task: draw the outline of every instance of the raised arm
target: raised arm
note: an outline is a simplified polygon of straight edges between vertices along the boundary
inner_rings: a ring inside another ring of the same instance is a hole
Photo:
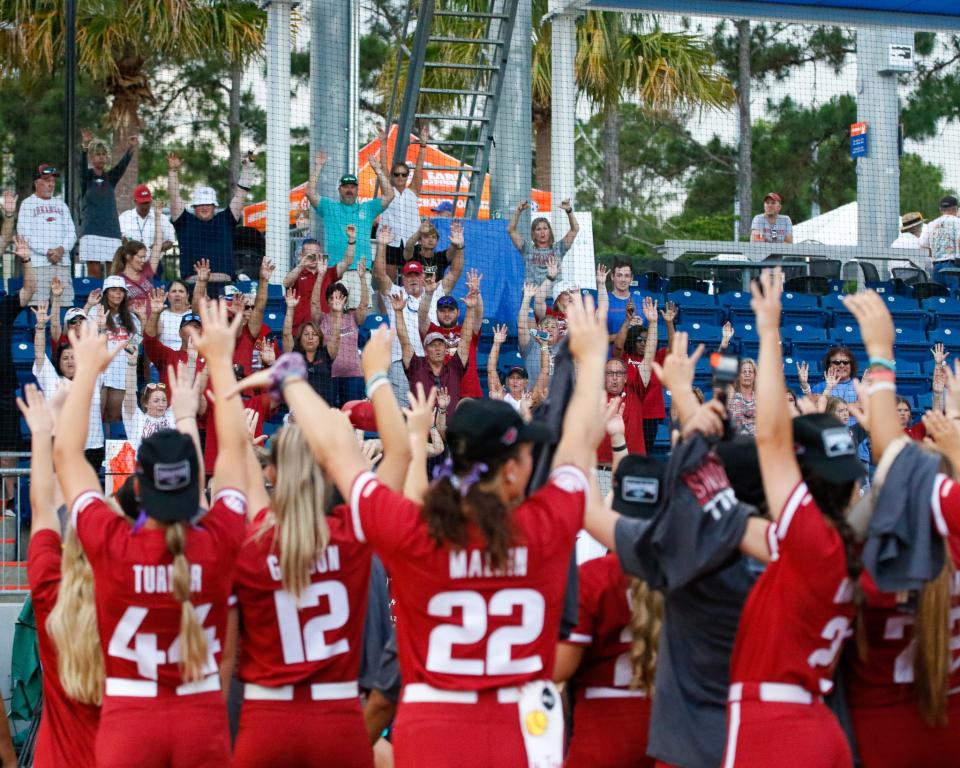
[[[181,197],[180,189],[179,172],[182,165],[182,160],[176,152],[170,152],[167,157],[168,173],[168,186],[167,191],[169,202],[171,221],[176,221],[184,211],[185,207]]]
[[[162,259],[163,254],[162,221],[163,216],[161,207],[158,201],[155,201],[153,206],[154,216],[154,241],[151,248],[151,252],[149,260],[152,271],[156,273]]]
[[[344,257],[336,266],[338,281],[351,268],[355,259],[356,247],[356,239],[357,235],[355,226],[351,224],[345,227],[347,239]]]
[[[660,313],[666,325],[667,331],[667,348],[671,346],[674,335],[676,331],[675,325],[675,321],[678,314],[678,306],[675,302],[668,300],[665,304],[665,308]]]
[[[382,210],[386,209],[394,199],[396,194],[393,186],[383,167],[376,157],[371,156],[368,162],[371,168],[376,174],[380,183],[382,193],[380,199]]]
[[[121,410],[124,427],[129,439],[134,437],[134,421],[139,408],[137,402],[137,386],[138,354],[136,350],[132,352],[125,350],[127,361],[125,380],[125,387]],[[136,440],[140,439],[141,435],[136,435]]]
[[[404,261],[408,261],[413,258],[415,246],[419,243],[424,230],[429,228],[430,224],[429,219],[421,218],[421,224],[407,240],[404,244]]]
[[[55,502],[55,477],[53,463],[53,419],[51,408],[37,386],[32,383],[24,386],[24,399],[17,397],[17,406],[24,417],[31,433],[30,488],[30,499],[32,515],[30,532],[34,535],[42,530],[53,530],[59,533],[60,525]]]
[[[647,332],[644,350],[644,356],[639,366],[639,376],[644,386],[648,385],[651,377],[652,369],[651,365],[655,358],[657,346],[658,327],[658,317],[657,302],[648,296],[643,299],[643,312],[647,322]]]
[[[32,310],[35,316],[34,349],[35,368],[39,371],[44,367],[46,359],[45,348],[46,350],[46,333],[45,329],[49,318],[46,302],[42,301]]]
[[[606,265],[600,264],[597,267],[597,278],[596,282],[597,294],[597,310],[607,315],[609,307],[609,297],[606,286],[606,282],[610,271]]]
[[[507,231],[510,238],[517,250],[522,252],[524,247],[525,241],[523,237],[516,231],[521,217],[524,211],[530,207],[528,201],[522,201],[516,208],[508,224]]]
[[[0,254],[5,253],[8,244],[13,240],[15,228],[14,228],[17,206],[17,196],[14,190],[6,188],[3,192],[3,201],[1,210],[3,221],[2,227],[0,227]]]
[[[151,291],[149,299],[151,311],[144,325],[143,334],[148,337],[155,338],[159,337],[159,320],[164,308],[166,297],[166,292],[161,288],[156,288]]]
[[[354,319],[358,328],[363,325],[368,314],[370,304],[369,289],[369,279],[366,267],[365,260],[361,259],[357,264],[357,275],[360,285],[359,302],[354,311]]]
[[[756,395],[756,440],[763,486],[769,509],[774,520],[778,520],[790,495],[802,477],[794,450],[792,419],[788,409],[784,407],[786,391],[779,329],[781,312],[782,270],[778,267],[762,272],[760,278],[751,285],[752,301],[760,343]]]
[[[531,341],[530,332],[531,332],[529,316],[529,310],[530,300],[535,296],[537,289],[536,283],[525,283],[523,289],[523,293],[517,321],[518,345],[521,355]]]
[[[393,237],[393,232],[391,227],[381,223],[377,231],[377,246],[373,266],[373,277],[376,282],[378,292],[383,296],[387,296],[393,288],[393,283],[388,276],[386,268],[386,249]]]
[[[499,378],[498,364],[500,351],[502,344],[506,341],[508,334],[508,329],[506,325],[499,325],[494,327],[494,331],[493,342],[487,360],[487,378],[488,388],[492,397],[495,390],[502,393],[503,387]]]
[[[465,245],[463,225],[455,220],[450,226],[449,244],[453,252],[448,270],[441,280],[445,293],[450,293],[460,278],[463,271],[465,260]]]
[[[198,259],[194,267],[196,278],[191,297],[191,311],[197,315],[199,312],[199,307],[206,301],[208,293],[208,286],[211,270],[209,260],[205,259]]]
[[[547,266],[547,273],[545,278],[538,287],[534,302],[534,314],[535,318],[539,323],[546,315],[547,309],[546,302],[547,296],[552,295],[553,288],[560,272],[560,260],[553,256],[548,259]]]
[[[688,336],[686,332],[678,332],[675,336],[669,352],[666,356],[662,366],[654,361],[652,367],[665,388],[670,391],[679,422],[683,426],[693,417],[699,406],[698,401],[693,391],[693,384],[696,364],[705,349],[701,343],[691,356],[688,352]]]
[[[345,309],[345,297],[339,292],[335,292],[331,297],[329,305],[330,309],[331,330],[324,339],[327,351],[331,359],[335,359],[338,353],[339,349]]]
[[[323,168],[329,158],[325,151],[320,150],[315,156],[313,165],[306,189],[306,195],[311,205],[316,209],[320,206],[320,196],[317,191],[318,186]]]
[[[257,338],[262,327],[264,314],[268,299],[268,290],[271,277],[275,268],[273,262],[268,258],[264,258],[261,263],[259,274],[259,278],[257,295],[248,322],[248,328],[249,332],[253,338]]]
[[[607,356],[606,318],[597,314],[594,310],[592,298],[583,299],[578,295],[572,298],[567,311],[567,344],[578,366],[575,386],[563,420],[562,434],[553,459],[554,466],[565,464],[573,464],[589,474],[596,461],[596,450],[604,434],[604,425],[600,410],[603,394],[604,367]]]
[[[458,347],[458,354],[465,369],[468,364],[469,356],[473,337],[476,326],[475,321],[476,313],[474,311],[480,299],[479,289],[475,292],[468,293],[464,300],[467,310],[462,324]]]
[[[579,229],[579,224],[574,214],[570,200],[562,200],[561,207],[567,214],[569,225],[569,229],[562,241],[566,249],[570,248],[578,235]]]
[[[286,303],[286,312],[285,312],[281,338],[282,344],[282,352],[287,353],[292,352],[294,348],[293,327],[293,321],[296,307],[302,299],[298,295],[295,289],[291,288],[286,291],[285,297]],[[314,292],[318,290],[315,285]],[[319,285],[319,279],[316,284]]]
[[[415,353],[413,345],[409,338],[406,323],[403,316],[404,309],[406,301],[403,295],[399,294],[392,294],[388,297],[394,310],[395,324],[398,339],[401,346],[403,367],[406,369],[410,364]]]
[[[380,125],[378,128],[378,136],[379,148],[378,152],[380,165],[384,168],[389,168],[391,164],[388,155],[388,146],[389,126]]]
[[[431,323],[429,313],[432,303],[434,294],[438,287],[435,273],[425,273],[423,278],[424,286],[423,292],[418,310],[418,327],[421,337],[425,336]]]
[[[427,473],[428,441],[433,431],[434,411],[437,396],[435,386],[428,395],[424,394],[423,386],[419,381],[409,395],[410,406],[405,411],[411,456],[403,486],[404,496],[421,505],[429,485],[429,479]]]
[[[420,129],[419,138],[419,150],[416,164],[411,182],[411,189],[418,197],[421,192],[423,181],[423,169],[425,157],[425,151],[429,137],[429,129],[425,123]]]
[[[60,316],[60,310],[62,305],[63,285],[59,278],[55,277],[51,279],[51,296],[49,314],[50,334],[50,338],[58,340],[62,333],[62,328]]]
[[[20,307],[27,307],[36,290],[36,278],[31,260],[29,244],[25,237],[17,237],[15,255],[21,265],[23,282],[19,294]]]

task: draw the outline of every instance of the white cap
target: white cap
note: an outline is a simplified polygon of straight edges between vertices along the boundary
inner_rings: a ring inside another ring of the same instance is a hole
[[[77,317],[87,320],[87,316],[82,308],[74,307],[70,307],[66,312],[64,316],[64,323],[68,324]]]
[[[565,292],[578,293],[579,291],[578,287],[571,282],[563,281],[558,281],[554,284],[553,295],[554,301],[561,294]]]
[[[113,288],[121,288],[125,291],[128,291],[125,279],[120,275],[111,275],[106,278],[103,283],[103,291]]]
[[[199,186],[194,189],[193,195],[190,204],[191,206],[204,205],[217,205],[217,197],[214,189],[206,186]]]

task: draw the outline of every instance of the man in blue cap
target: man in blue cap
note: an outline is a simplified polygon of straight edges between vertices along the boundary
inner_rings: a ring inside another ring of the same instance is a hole
[[[376,156],[370,155],[369,164],[378,176],[382,197],[360,202],[358,198],[359,187],[357,175],[345,174],[340,178],[338,187],[339,199],[321,197],[316,190],[323,167],[328,159],[326,152],[321,151],[316,154],[314,167],[307,185],[306,194],[315,211],[324,221],[324,249],[328,256],[328,267],[334,266],[343,259],[348,243],[346,227],[352,224],[355,228],[356,244],[355,256],[357,260],[363,259],[366,266],[371,265],[370,234],[374,220],[388,207],[395,197],[395,191]]]

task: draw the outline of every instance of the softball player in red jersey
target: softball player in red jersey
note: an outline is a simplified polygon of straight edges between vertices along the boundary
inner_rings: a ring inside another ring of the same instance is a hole
[[[629,688],[635,673],[630,649],[633,641],[630,580],[623,572],[616,554],[609,555],[586,562],[579,567],[578,624],[558,649],[557,679],[570,677],[576,696],[573,712],[573,732],[565,765],[569,768],[651,768],[655,761],[646,755],[651,703],[644,687]]]
[[[70,336],[79,362],[54,443],[55,466],[81,543],[94,571],[97,613],[106,677],[101,722],[95,749],[98,768],[221,767],[229,763],[229,734],[218,669],[234,566],[246,531],[246,501],[244,493],[225,486],[244,487],[246,437],[235,428],[243,419],[238,397],[222,401],[215,416],[221,444],[212,506],[199,522],[191,522],[199,510],[203,466],[192,438],[166,429],[146,438],[139,448],[135,490],[142,513],[134,527],[111,510],[102,498],[96,476],[82,454],[90,401],[97,374],[113,360],[100,336],[87,324]],[[229,324],[225,304],[200,307],[204,333],[196,342],[205,358],[215,392],[222,393],[235,384],[231,360],[239,318]]]
[[[446,430],[452,456],[425,495],[423,508],[394,492],[367,471],[347,417],[329,409],[317,415],[324,405],[304,380],[283,380],[283,393],[321,465],[350,502],[352,530],[358,540],[371,542],[390,574],[397,621],[398,651],[404,685],[395,728],[395,757],[397,768],[469,768],[502,765],[558,768],[562,762],[562,712],[552,677],[568,563],[584,513],[588,487],[586,475],[605,427],[598,411],[607,341],[605,319],[575,297],[568,312],[568,345],[579,366],[576,385],[565,414],[563,434],[553,458],[554,468],[545,486],[526,499],[526,487],[533,470],[532,443],[551,439],[551,430],[541,423],[525,424],[512,407],[499,401],[471,400],[460,405]],[[363,353],[368,393],[381,392],[394,403],[387,385],[389,334],[380,328]]]
[[[866,641],[866,656],[862,659],[854,647],[849,648],[848,702],[862,764],[866,768],[941,768],[947,755],[960,756],[960,572],[949,573],[951,592],[949,620],[951,661],[949,671],[946,723],[932,726],[921,714],[915,680],[915,656],[918,642],[915,624],[919,617],[915,609],[905,611],[898,601],[898,595],[880,591],[868,573],[861,575],[861,584],[866,601],[861,617]],[[938,530],[948,541],[953,563],[960,562],[960,485],[940,474],[934,490],[934,520]]]

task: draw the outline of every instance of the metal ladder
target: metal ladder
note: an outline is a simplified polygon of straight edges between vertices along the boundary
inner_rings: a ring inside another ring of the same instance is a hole
[[[413,43],[410,53],[393,161],[405,163],[410,135],[417,121],[461,126],[462,136],[453,140],[431,135],[428,144],[441,147],[455,155],[456,163],[449,165],[424,165],[424,171],[457,172],[455,193],[444,192],[443,196],[451,198],[457,215],[476,218],[479,213],[483,188],[494,140],[494,131],[516,13],[518,0],[421,0]],[[448,111],[431,111],[428,106],[431,97],[454,97],[458,108]],[[433,87],[429,84],[431,70],[454,79],[453,87]],[[450,61],[453,45],[470,52],[470,61]],[[429,194],[429,184],[425,182],[423,194]]]

